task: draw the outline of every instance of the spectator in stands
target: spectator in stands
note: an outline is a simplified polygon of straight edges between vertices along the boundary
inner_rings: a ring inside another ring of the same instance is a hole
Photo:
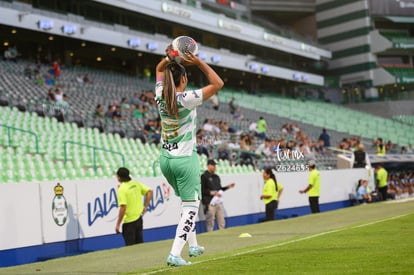
[[[384,144],[383,143],[383,139],[381,138],[377,138],[375,142],[377,147],[377,156],[384,156],[386,153],[386,148]]]
[[[249,132],[249,134],[250,134],[254,136],[256,136],[257,132],[257,122],[253,121],[249,124],[248,128]]]
[[[383,201],[387,200],[388,178],[388,173],[384,167],[384,165],[385,164],[382,163],[378,164],[375,170],[376,174],[376,187],[378,191],[381,195]]]
[[[135,106],[134,113],[134,117],[138,119],[141,119],[146,118],[148,111],[148,107],[144,105],[136,104]]]
[[[95,109],[93,116],[96,120],[95,119],[93,127],[98,128],[101,133],[104,132],[104,128],[105,124],[103,120],[105,118],[104,109],[103,111],[103,106],[100,104],[98,104]]]
[[[228,148],[227,147],[227,143],[224,142],[221,137],[220,134],[216,134],[214,137],[213,144],[214,147],[217,152],[218,158],[219,159],[225,160],[229,160],[230,158],[230,152]]]
[[[317,143],[315,143],[314,142],[313,147],[314,150],[312,151],[319,155],[322,155],[326,153],[326,149],[324,145],[324,141],[323,140],[319,138]]]
[[[293,124],[291,128],[294,135],[296,136],[297,133],[301,131],[301,130],[298,124],[296,123],[294,124]]]
[[[239,159],[238,159],[240,148],[240,143],[236,135],[232,135],[231,134],[230,139],[227,143],[227,148],[229,151],[229,161],[231,162],[231,166],[232,165],[237,163]]]
[[[63,93],[62,89],[58,87],[58,88],[55,89],[55,101],[62,101],[63,99]]]
[[[140,98],[140,96],[136,91],[130,101],[132,103],[130,104],[139,105],[143,105],[144,103]]]
[[[83,84],[83,78],[81,74],[78,74],[75,79],[76,79],[77,83]]]
[[[213,109],[217,111],[219,110],[219,104],[218,97],[219,96],[215,95],[211,97],[210,99],[211,103],[212,101]]]
[[[319,139],[323,140],[324,144],[323,146],[325,147],[329,147],[331,146],[330,143],[330,138],[329,134],[328,134],[326,129],[324,129],[326,128],[322,129],[322,133],[320,134]]]
[[[44,82],[45,84],[50,86],[54,86],[56,82],[55,81],[53,77],[50,73],[46,73],[44,76]]]
[[[96,118],[104,118],[103,106],[100,104],[98,104],[95,109],[94,116]]]
[[[266,121],[261,115],[260,117],[256,124],[256,136],[262,140],[266,138],[266,133],[268,129]]]
[[[254,160],[256,157],[253,139],[250,135],[246,134],[242,134],[240,138],[240,147],[241,151],[240,158],[240,164],[243,165],[250,165],[254,166]]]
[[[113,117],[113,114],[114,110],[113,112],[113,107],[112,105],[108,105],[108,108],[106,112],[105,113],[105,118],[110,119],[114,118]]]
[[[408,198],[412,193],[413,192],[412,187],[410,181],[410,175],[407,173],[402,172],[400,175],[400,188],[402,191],[402,195],[401,193],[400,198]]]
[[[115,112],[117,107],[119,106],[119,102],[116,100],[115,99],[112,103],[112,112]]]
[[[41,66],[40,65],[36,65],[34,69],[33,70],[32,75],[35,75],[36,76],[41,73]]]
[[[198,129],[196,133],[196,142],[197,140],[196,148],[197,152],[199,155],[203,155],[203,154],[208,158],[209,158],[208,145],[204,135],[204,130],[202,129]]]
[[[406,153],[409,154],[413,154],[414,152],[412,146],[412,144],[408,144],[408,147],[406,149]]]
[[[55,81],[57,81],[59,78],[61,74],[60,61],[60,59],[56,59],[53,63],[53,73]]]
[[[144,134],[149,142],[152,143],[159,145],[161,137],[160,130],[157,126],[157,122],[156,119],[150,118],[152,119],[148,119],[147,123],[144,126]]]
[[[18,54],[17,49],[15,46],[11,47],[11,46],[7,48],[4,53],[4,56],[3,60],[6,61],[12,61],[16,63],[17,63],[17,58]]]
[[[206,133],[207,132],[214,134],[219,134],[220,132],[220,128],[218,128],[215,121],[211,119],[205,119],[203,127],[203,129]]]
[[[131,106],[128,102],[128,99],[125,97],[124,96],[121,100],[121,105],[120,105],[122,110],[129,111],[131,110]]]
[[[233,114],[233,119],[237,120],[241,120],[245,117],[244,116],[241,112],[241,111],[240,107],[236,107],[236,110],[234,116]]]
[[[391,149],[393,145],[392,141],[390,140],[389,139],[385,145],[385,148],[386,152],[389,152]]]
[[[25,77],[25,78],[32,79],[32,70],[30,65],[26,65],[28,66],[25,66],[23,73]]]
[[[353,168],[365,168],[368,162],[368,156],[366,152],[364,150],[364,146],[361,142],[358,146],[356,151],[354,151],[352,156]]]
[[[142,104],[146,104],[148,101],[148,99],[146,95],[144,94],[147,92],[143,91],[142,92],[139,98],[142,103]]]
[[[121,121],[125,120],[125,119],[122,114],[122,110],[120,105],[118,105],[115,107],[115,111],[112,114],[112,119],[114,120]]]
[[[311,140],[310,142],[307,137],[304,137],[299,145],[299,150],[304,154],[305,158],[309,160],[313,160],[315,159],[315,155],[311,148],[312,146]]]
[[[291,131],[290,124],[286,124],[282,125],[281,129],[281,133],[285,135],[289,134]]]
[[[35,79],[34,84],[39,86],[43,86],[45,84],[45,80],[42,74],[38,73],[39,74],[35,74]]]
[[[54,103],[56,101],[55,92],[53,88],[49,88],[48,91],[48,93],[46,99],[49,103],[50,102]]]
[[[62,122],[66,120],[69,109],[69,99],[67,95],[65,94],[63,94],[61,100],[56,100],[55,104],[54,105],[55,116],[57,119],[57,120]]]
[[[359,202],[362,203],[368,203],[372,202],[372,200],[370,192],[368,185],[368,181],[366,180],[360,179],[358,182],[356,197]]]
[[[236,113],[236,111],[237,107],[235,103],[235,99],[233,96],[229,103],[229,108],[230,114],[234,116]]]
[[[265,138],[264,142],[258,146],[255,152],[255,154],[260,156],[264,156],[269,157],[267,156],[272,156],[274,152],[272,149],[272,140],[269,138]]]
[[[83,77],[83,83],[86,84],[91,83],[91,81],[90,77],[88,73],[86,73]]]

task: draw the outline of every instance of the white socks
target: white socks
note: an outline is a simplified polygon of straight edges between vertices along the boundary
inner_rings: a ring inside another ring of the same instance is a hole
[[[189,246],[198,246],[196,238],[195,226],[200,200],[190,202],[182,202],[182,214],[176,230],[176,234],[171,251],[172,256],[181,257],[181,252],[184,246],[187,241],[189,242]]]

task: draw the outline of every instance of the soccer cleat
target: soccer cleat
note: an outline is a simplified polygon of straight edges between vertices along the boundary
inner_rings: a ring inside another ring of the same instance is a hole
[[[189,265],[192,263],[190,262],[188,262],[181,258],[182,257],[177,257],[170,254],[169,255],[167,259],[167,265],[172,266],[176,266],[174,267]]]
[[[191,257],[195,257],[199,256],[204,253],[205,249],[205,248],[201,246],[197,246],[195,247],[190,247],[189,250],[189,256]]]

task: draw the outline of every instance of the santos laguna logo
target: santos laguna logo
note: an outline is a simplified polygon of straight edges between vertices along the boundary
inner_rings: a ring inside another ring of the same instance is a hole
[[[102,196],[95,197],[92,201],[87,203],[88,225],[91,226],[99,219],[103,219],[109,215],[118,208],[118,204],[116,190],[115,188],[111,188],[108,193],[103,193]],[[172,191],[171,187],[167,183],[163,183],[156,186],[151,200],[147,209],[148,213],[158,216],[164,212],[167,207],[167,203],[170,199]],[[113,222],[113,220],[108,220],[108,222]]]
[[[64,190],[63,186],[60,185],[60,183],[56,183],[58,184],[54,187],[54,191],[55,195],[52,202],[52,214],[54,222],[59,226],[63,226],[66,223],[68,215],[68,208],[66,200],[64,196],[63,195]]]

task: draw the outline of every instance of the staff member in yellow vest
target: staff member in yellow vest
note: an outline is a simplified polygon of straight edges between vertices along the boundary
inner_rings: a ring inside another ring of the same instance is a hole
[[[143,221],[142,217],[145,213],[148,206],[152,198],[153,191],[147,186],[140,182],[132,180],[130,176],[128,168],[120,167],[117,172],[117,178],[120,183],[117,196],[118,200],[119,213],[115,229],[116,233],[121,233],[120,227],[122,222],[122,233],[126,246],[144,242],[143,241]],[[145,196],[145,200],[143,204],[143,196]]]
[[[308,168],[310,172],[308,179],[308,185],[304,190],[300,190],[299,193],[304,194],[304,193],[308,193],[309,198],[309,202],[312,214],[313,213],[319,213],[320,211],[319,207],[320,185],[320,173],[315,167],[315,163],[312,159],[308,163]]]
[[[386,148],[384,144],[383,145],[383,141],[382,138],[377,138],[376,142],[377,148],[377,156],[385,156],[386,152]]]
[[[272,169],[266,168],[263,172],[263,178],[265,182],[263,189],[263,193],[260,198],[260,199],[264,201],[265,205],[266,216],[265,221],[274,220],[275,216],[275,212],[278,206],[278,203],[283,190],[283,186],[277,181]]]
[[[378,190],[379,193],[381,194],[382,198],[383,201],[387,200],[388,188],[388,183],[387,179],[388,177],[388,173],[384,167],[384,165],[385,164],[381,163],[376,167],[376,186]]]

